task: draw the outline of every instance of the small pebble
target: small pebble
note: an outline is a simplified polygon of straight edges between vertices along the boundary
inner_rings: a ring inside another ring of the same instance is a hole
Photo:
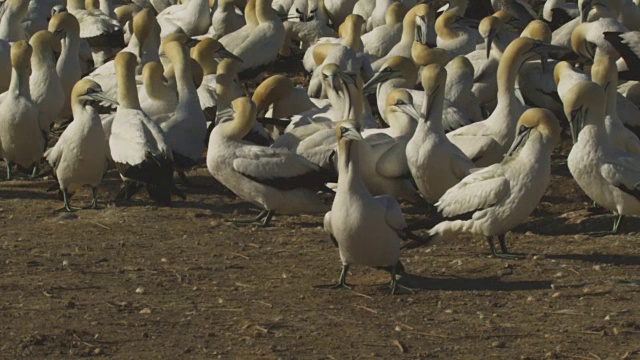
[[[557,298],[561,296],[561,292],[556,292],[550,297],[555,298]]]
[[[144,294],[145,290],[144,287],[139,287],[134,291],[138,294]]]
[[[491,344],[491,347],[496,348],[504,348],[506,347],[506,343],[503,341],[496,341]]]

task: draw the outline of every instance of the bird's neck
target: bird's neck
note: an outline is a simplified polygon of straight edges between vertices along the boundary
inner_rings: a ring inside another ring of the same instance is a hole
[[[119,106],[128,109],[134,109],[139,110],[141,109],[135,81],[135,70],[124,68],[118,68],[116,75],[117,76],[118,100]]]
[[[348,140],[340,140],[338,148],[338,156],[339,160],[338,169],[338,191],[350,191],[366,189],[361,177],[360,168],[359,150],[360,145],[359,142]]]
[[[28,72],[24,71],[18,71],[14,68],[12,68],[12,72],[9,90],[12,93],[24,97],[30,97],[29,78]]]
[[[178,94],[180,98],[191,97],[195,96],[196,92],[196,88],[193,79],[190,63],[186,62],[184,57],[180,57],[179,59],[174,59],[177,61],[173,61]]]
[[[67,8],[70,10],[84,10],[85,8],[85,4],[84,0],[67,0]]]
[[[509,103],[513,101],[518,101],[515,95],[515,83],[521,66],[524,60],[516,56],[508,56],[508,54],[503,54],[498,66],[497,76],[498,96],[498,102]]]
[[[34,51],[31,61],[34,74],[39,73],[49,74],[56,71],[56,61],[54,56],[51,51]]]
[[[214,59],[213,58],[205,57],[206,58],[199,59],[198,63],[201,65],[203,72],[203,76],[211,75],[212,74],[216,74],[218,62]]]
[[[272,8],[272,0],[256,0],[255,9],[255,14],[257,18],[259,24],[276,21],[280,20],[276,13]]]
[[[437,91],[435,94],[431,95],[432,99],[425,98],[425,104],[428,104],[430,102],[429,106],[425,115],[425,120],[421,119],[421,121],[426,121],[426,128],[432,132],[438,134],[444,135],[444,130],[442,122],[443,111],[444,107],[444,91]]]
[[[115,13],[114,12],[111,0],[99,0],[99,9],[105,14],[110,17],[114,18]]]

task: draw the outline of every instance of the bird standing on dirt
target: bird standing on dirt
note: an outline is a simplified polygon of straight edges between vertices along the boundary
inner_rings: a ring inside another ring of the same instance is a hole
[[[69,202],[69,194],[74,192],[78,188],[85,185],[91,186],[92,196],[91,208],[97,209],[97,188],[100,183],[107,168],[107,149],[104,142],[105,137],[99,115],[92,105],[97,102],[105,101],[115,103],[115,101],[105,96],[97,83],[91,80],[84,79],[75,84],[71,97],[71,103],[74,120],[65,130],[54,147],[48,150],[44,155],[53,169],[63,196],[64,206],[61,210],[71,211],[79,209],[71,206]]]
[[[534,108],[524,112],[518,121],[516,138],[503,161],[472,173],[446,192],[436,205],[439,211],[447,218],[467,214],[472,214],[470,219],[445,221],[437,225],[429,231],[429,235],[436,239],[446,239],[461,233],[469,233],[486,236],[493,256],[503,258],[516,258],[508,252],[505,241],[505,233],[518,225],[528,217],[538,204],[549,184],[551,171],[551,153],[560,136],[560,129],[557,118],[548,109]],[[499,240],[502,254],[497,253],[492,240],[497,235]]]
[[[590,82],[580,82],[573,87],[563,100],[565,113],[570,120],[572,136],[574,144],[568,157],[567,164],[572,175],[582,190],[599,205],[604,207],[618,215],[611,231],[596,233],[591,235],[606,235],[616,233],[623,215],[640,215],[640,157],[636,154],[629,153],[615,144],[608,133],[605,124],[605,95],[600,86]]]
[[[338,246],[341,260],[343,265],[338,284],[320,287],[331,288],[351,288],[346,282],[346,276],[350,265],[364,265],[378,267],[391,267],[391,293],[395,294],[397,290],[403,287],[397,283],[396,274],[403,270],[399,259],[400,253],[400,239],[407,227],[401,210],[396,200],[390,196],[372,196],[363,182],[361,177],[359,159],[359,142],[363,139],[356,128],[348,123],[344,123],[336,128],[339,145],[338,154],[338,167],[339,171],[338,188],[331,211],[326,214],[324,220],[324,227]]]

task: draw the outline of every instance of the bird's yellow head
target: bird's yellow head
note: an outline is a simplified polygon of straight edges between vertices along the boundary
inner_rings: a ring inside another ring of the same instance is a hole
[[[36,50],[41,49],[45,50],[49,49],[55,54],[61,54],[61,41],[50,32],[46,30],[42,30],[37,32],[33,35],[29,41],[30,45],[36,49]]]
[[[33,50],[31,46],[25,40],[21,40],[14,43],[11,47],[10,53],[11,63],[13,67],[18,71],[28,71],[30,74],[31,68],[31,64],[30,60],[32,55]]]
[[[61,39],[66,36],[67,33],[79,34],[80,30],[79,22],[75,16],[70,13],[65,11],[66,12],[60,12],[53,15],[49,22],[48,29],[51,32],[57,37]]]
[[[510,157],[517,153],[523,148],[530,138],[538,136],[543,143],[552,148],[559,142],[560,136],[560,127],[557,118],[550,110],[541,108],[532,108],[525,111],[521,116],[517,124],[517,133],[513,144],[507,153],[507,157]]]
[[[357,126],[350,121],[346,120],[338,123],[336,127],[336,137],[339,142],[344,139],[350,140],[357,141],[363,140],[362,136],[359,131]]]
[[[550,28],[547,24],[540,20],[534,20],[529,23],[521,33],[521,37],[526,37],[543,42],[543,43],[547,44],[551,43],[552,32]]]
[[[133,18],[132,28],[135,35],[139,42],[145,41],[150,35],[153,29],[156,24],[156,18],[155,14],[153,10],[149,8],[145,8],[138,12]]]
[[[581,81],[573,86],[563,99],[564,112],[570,123],[572,136],[574,143],[577,141],[580,131],[588,124],[599,125],[604,122],[605,112],[605,108],[604,104],[605,98],[605,94],[602,88],[598,85],[590,81]]]

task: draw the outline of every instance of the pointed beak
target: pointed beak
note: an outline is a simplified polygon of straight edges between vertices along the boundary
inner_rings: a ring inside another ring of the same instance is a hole
[[[364,85],[363,90],[363,94],[366,95],[376,92],[377,85],[383,83],[388,80],[394,78],[395,72],[378,72]]]
[[[120,104],[114,99],[113,99],[102,92],[95,92],[97,93],[88,94],[89,97],[97,101],[111,104],[116,105],[116,106]]]
[[[487,60],[490,56],[492,45],[496,35],[496,30],[494,29],[492,29],[489,34],[485,40],[486,54],[486,55]]]
[[[401,111],[417,121],[419,121],[421,117],[420,113],[416,110],[415,106],[411,104],[403,104],[399,105],[396,105]]]
[[[221,47],[215,54],[216,58],[220,58],[222,59],[226,58],[233,59],[243,64],[243,60],[229,51],[223,47]]]
[[[416,41],[424,45],[427,45],[428,39],[428,28],[427,23],[426,16],[416,16],[415,41]]]
[[[519,134],[514,141],[507,153],[506,156],[507,157],[513,156],[526,142],[530,134],[531,129],[527,129],[527,130]]]

